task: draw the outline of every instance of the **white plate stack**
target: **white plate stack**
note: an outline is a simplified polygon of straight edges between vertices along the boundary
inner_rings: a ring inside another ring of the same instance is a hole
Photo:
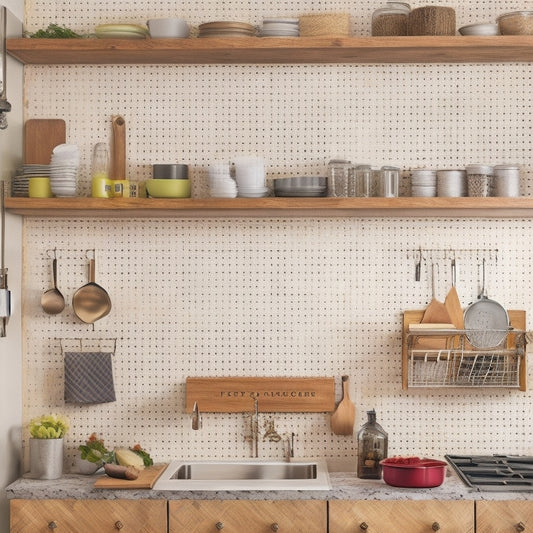
[[[54,148],[51,158],[50,169],[50,181],[52,192],[56,197],[69,197],[76,196],[76,190],[78,170],[80,161],[79,149],[76,145],[64,144],[60,144]]]
[[[239,197],[246,197],[255,198],[268,196],[269,191],[265,184],[266,175],[265,168],[265,164],[263,158],[252,156],[241,156],[235,158],[235,174]]]
[[[414,197],[433,197],[437,195],[437,171],[432,169],[413,169],[411,172],[411,195]]]
[[[462,169],[453,169],[449,170],[437,170],[437,193],[439,197],[458,197],[467,196],[467,188],[466,171]]]
[[[210,197],[229,198],[235,198],[237,195],[237,186],[235,181],[230,174],[230,167],[228,164],[220,163],[211,164],[208,170],[209,174]]]
[[[262,28],[260,35],[263,37],[299,37],[299,18],[267,18],[263,20]]]
[[[29,179],[32,177],[48,177],[50,174],[50,170],[49,165],[33,164],[24,164],[21,169],[17,169],[17,175],[13,176],[12,187],[12,195],[15,197],[28,197],[29,183]]]

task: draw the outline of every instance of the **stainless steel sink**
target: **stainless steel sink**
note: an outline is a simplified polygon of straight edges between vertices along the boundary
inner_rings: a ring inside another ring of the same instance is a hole
[[[170,463],[154,486],[154,490],[313,490],[330,490],[330,485],[327,467],[324,461],[302,461],[282,462],[253,460],[235,461],[197,461],[175,460]]]

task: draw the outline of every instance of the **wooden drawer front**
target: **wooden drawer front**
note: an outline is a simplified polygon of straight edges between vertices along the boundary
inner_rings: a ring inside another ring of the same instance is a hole
[[[233,501],[169,501],[169,533],[216,533],[220,531],[224,533],[270,533],[274,532],[285,533],[327,533],[327,501]]]
[[[330,533],[360,533],[364,532],[373,533],[431,533],[435,531],[442,533],[474,533],[474,503],[463,501],[432,501],[330,501],[329,506],[329,515]]]
[[[514,501],[480,501],[476,502],[476,533],[513,533],[533,531],[533,501]]]
[[[125,533],[165,533],[167,529],[166,512],[166,501],[160,500],[10,500],[10,533],[111,533],[115,531]]]

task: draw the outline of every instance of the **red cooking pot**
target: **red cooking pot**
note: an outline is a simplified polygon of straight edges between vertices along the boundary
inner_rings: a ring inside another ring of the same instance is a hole
[[[393,457],[385,459],[380,462],[383,470],[383,480],[389,485],[398,487],[421,488],[428,488],[440,486],[445,479],[447,462],[432,459],[404,458]]]

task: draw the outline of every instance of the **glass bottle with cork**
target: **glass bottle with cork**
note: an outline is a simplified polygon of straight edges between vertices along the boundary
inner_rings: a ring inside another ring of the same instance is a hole
[[[376,421],[376,411],[373,409],[367,412],[368,421],[362,426],[357,435],[358,445],[358,455],[357,474],[360,479],[381,479],[382,469],[380,461],[387,458],[388,446],[388,435]]]

